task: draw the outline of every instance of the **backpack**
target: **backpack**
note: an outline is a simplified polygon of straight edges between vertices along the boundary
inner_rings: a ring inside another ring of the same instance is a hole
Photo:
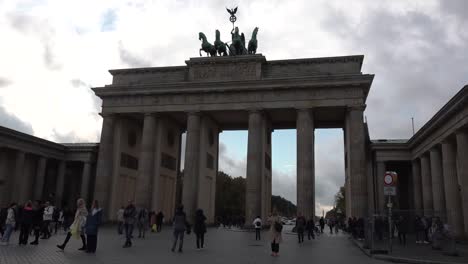
[[[261,226],[261,222],[259,221],[258,220],[255,224],[256,227],[260,227]]]
[[[274,227],[275,231],[278,232],[282,232],[283,227],[281,223],[277,222],[275,222]]]

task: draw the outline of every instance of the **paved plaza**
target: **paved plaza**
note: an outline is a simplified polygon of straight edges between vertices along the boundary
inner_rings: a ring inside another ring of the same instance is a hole
[[[39,246],[29,246],[21,247],[17,245],[18,232],[15,233],[11,240],[14,244],[0,247],[0,263],[13,264],[19,263],[23,264],[32,263],[36,264],[67,263],[124,263],[128,264],[145,263],[237,263],[302,263],[306,262],[323,263],[357,263],[361,264],[372,263],[386,263],[368,257],[359,250],[344,234],[334,235],[324,234],[315,240],[307,241],[302,245],[297,245],[296,236],[286,231],[283,236],[284,242],[280,247],[280,256],[276,258],[269,256],[270,248],[267,240],[268,232],[263,232],[262,242],[256,242],[254,233],[227,230],[210,228],[206,236],[206,249],[198,252],[195,248],[195,236],[192,234],[186,237],[183,253],[172,253],[169,248],[172,240],[171,231],[168,227],[160,233],[149,233],[146,239],[134,239],[134,247],[126,249],[121,248],[124,242],[123,236],[118,236],[114,229],[106,228],[102,229],[99,237],[98,250],[94,256],[76,250],[81,246],[81,241],[72,239],[63,253],[54,246],[64,240],[64,234],[56,235],[47,240],[41,240]]]

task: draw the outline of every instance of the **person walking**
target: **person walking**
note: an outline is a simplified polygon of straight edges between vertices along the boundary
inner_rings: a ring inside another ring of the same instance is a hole
[[[77,209],[75,215],[74,220],[70,227],[70,231],[68,232],[63,244],[57,246],[59,249],[64,250],[67,244],[72,236],[76,238],[81,238],[82,242],[82,247],[77,250],[85,250],[87,249],[86,244],[86,239],[83,231],[83,227],[85,226],[86,219],[88,215],[88,212],[86,208],[86,204],[84,199],[80,198],[77,201]]]
[[[262,221],[259,215],[254,219],[253,224],[253,225],[255,229],[255,240],[261,240],[261,235]]]
[[[298,237],[298,242],[299,244],[303,243],[304,239],[304,233],[306,224],[306,220],[304,216],[300,213],[296,219],[296,230]]]
[[[124,222],[124,206],[120,206],[122,207],[117,211],[116,215],[117,215],[118,226],[117,227],[118,234],[121,235],[123,234]]]
[[[403,245],[406,245],[406,235],[408,231],[408,228],[406,219],[401,215],[398,219],[396,223],[396,226],[398,231],[398,235],[399,243]]]
[[[322,234],[325,226],[325,221],[323,217],[321,217],[319,221],[320,229],[320,231]]]
[[[173,234],[174,237],[173,244],[171,251],[174,252],[177,245],[178,240],[180,241],[179,243],[178,252],[182,253],[183,249],[183,240],[185,231],[187,230],[187,233],[190,233],[190,226],[187,221],[185,212],[183,210],[183,205],[180,205],[176,210],[173,221],[173,225],[174,229]]]
[[[131,242],[134,226],[134,225],[136,221],[137,212],[132,200],[128,200],[128,204],[123,213],[125,230],[126,240],[125,245],[124,243],[123,248],[127,248],[132,246],[132,240]]]
[[[145,236],[146,230],[149,224],[149,219],[148,210],[144,208],[141,208],[138,213],[137,228],[138,226],[139,233],[138,238],[145,238]]]
[[[330,234],[333,234],[334,223],[334,219],[333,218],[329,218],[327,221],[328,227],[329,225]]]
[[[89,253],[95,253],[97,245],[97,238],[99,225],[101,224],[102,218],[102,210],[99,206],[98,200],[94,200],[93,205],[92,203],[91,213],[87,216],[85,228],[87,244],[87,247],[86,252]]]
[[[5,222],[5,230],[1,241],[3,246],[4,245],[8,245],[11,234],[13,231],[15,227],[16,223],[16,203],[11,203],[7,210],[7,216]]]
[[[161,212],[160,210],[156,216],[156,222],[157,228],[157,232],[161,232],[162,228],[163,221],[164,215],[162,211]]]
[[[50,229],[50,225],[53,219],[53,217],[54,207],[47,201],[45,204],[45,206],[43,214],[43,224],[42,235],[41,239],[49,239],[51,235]]]
[[[315,230],[315,225],[313,219],[314,218],[310,218],[307,222],[306,224],[306,228],[308,236],[308,240],[311,240],[311,236],[313,240],[314,238],[315,240],[314,228]]]
[[[27,245],[28,241],[29,234],[31,229],[31,227],[33,220],[33,211],[32,202],[28,200],[22,209],[21,218],[21,223],[19,239],[19,245]]]
[[[194,231],[194,232],[196,236],[196,243],[197,249],[203,249],[204,247],[204,236],[207,231],[207,230],[205,222],[207,218],[204,214],[202,209],[198,209],[195,214]]]
[[[282,230],[283,226],[280,218],[275,210],[269,220],[270,226],[270,231],[271,251],[272,251],[271,256],[275,256],[275,257],[279,256],[279,245],[282,241]]]
[[[421,219],[421,217],[417,216],[415,218],[414,227],[416,235],[416,244],[422,244],[425,236],[424,233],[425,235],[424,229],[424,225]]]
[[[32,213],[33,213],[32,222],[32,229],[34,234],[35,240],[30,243],[32,245],[38,245],[39,241],[40,233],[42,225],[43,215],[43,213],[40,201],[36,200],[33,204],[33,208]]]

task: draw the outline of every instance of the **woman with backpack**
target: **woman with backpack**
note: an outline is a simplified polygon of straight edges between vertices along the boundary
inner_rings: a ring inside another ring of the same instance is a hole
[[[145,238],[146,229],[148,228],[149,224],[149,219],[148,210],[144,208],[140,208],[137,219],[137,225],[139,232],[138,238]]]
[[[4,245],[8,245],[11,234],[13,231],[15,227],[16,223],[16,203],[11,203],[8,209],[7,210],[7,216],[5,222],[5,230],[1,241],[3,246]]]
[[[272,216],[271,216],[269,220],[270,226],[270,231],[271,249],[272,251],[271,256],[279,256],[279,245],[282,241],[282,236],[281,234],[283,226],[282,225],[281,220],[276,211],[274,211]]]

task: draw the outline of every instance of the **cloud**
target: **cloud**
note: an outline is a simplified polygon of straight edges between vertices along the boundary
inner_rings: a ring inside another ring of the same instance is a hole
[[[54,142],[61,143],[76,143],[83,142],[83,139],[82,139],[77,135],[73,132],[61,133],[57,131],[54,129],[52,134],[52,138]]]
[[[146,67],[150,66],[150,62],[126,49],[123,44],[120,40],[118,50],[121,61],[130,67]]]
[[[0,88],[5,87],[11,84],[11,81],[6,78],[4,78],[0,77]]]
[[[6,111],[4,107],[0,105],[0,125],[5,127],[19,131],[28,134],[33,135],[34,133],[32,126],[28,123],[23,121],[17,117],[13,114]]]

